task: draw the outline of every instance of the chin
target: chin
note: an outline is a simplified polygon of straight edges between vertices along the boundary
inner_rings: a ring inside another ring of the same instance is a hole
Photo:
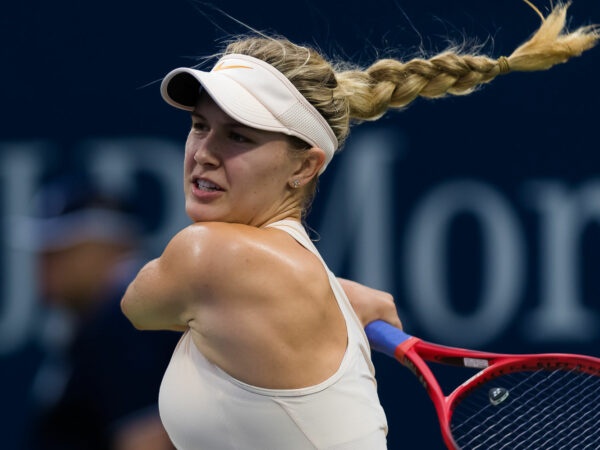
[[[223,216],[219,214],[214,211],[210,211],[206,206],[193,205],[186,208],[186,213],[189,218],[195,223],[200,222],[215,222],[224,221]]]
[[[197,222],[206,221],[205,216],[206,215],[201,212],[199,207],[195,205],[191,206],[186,206],[185,210],[187,215],[193,222]]]

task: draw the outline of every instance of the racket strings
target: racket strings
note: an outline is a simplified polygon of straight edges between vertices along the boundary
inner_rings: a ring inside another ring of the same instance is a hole
[[[581,404],[576,402],[566,403],[561,398],[574,398],[582,393],[576,391],[579,387],[575,382],[576,378],[570,377],[567,383],[559,387],[560,395],[553,395],[557,390],[548,390],[557,386],[549,386],[545,388],[541,395],[547,394],[552,396],[543,408],[533,405],[529,408],[531,415],[527,416],[529,421],[542,425],[533,429],[524,422],[521,424],[522,433],[516,437],[517,442],[528,441],[528,448],[546,449],[544,448],[568,449],[577,448],[574,443],[589,425],[590,417],[586,420],[581,414]],[[567,434],[557,435],[555,429],[555,423],[571,423],[572,427]],[[549,414],[556,414],[552,421],[545,420]],[[507,444],[503,448],[510,448],[513,443]],[[595,415],[597,418],[598,410]]]
[[[594,448],[598,449],[600,445],[600,428],[596,425],[600,424],[600,408],[591,408],[581,405],[574,404],[562,411],[558,410],[556,420],[565,422],[574,425],[569,433],[558,437],[552,444],[557,448],[563,449],[582,448]],[[595,401],[600,401],[600,394],[598,386],[595,387],[591,384],[584,387],[581,391],[573,392],[573,395],[579,395],[582,399],[590,394]],[[546,441],[545,445],[549,445],[552,441]],[[584,444],[587,439],[588,444]],[[593,431],[589,431],[593,428]]]
[[[567,449],[578,448],[570,443],[580,435],[573,430],[578,429],[588,428],[594,424],[586,420],[578,414],[581,409],[581,402],[576,401],[578,393],[574,377],[567,378],[564,374],[568,372],[551,372],[555,378],[555,382],[549,384],[542,389],[538,389],[536,395],[543,395],[544,401],[539,403],[533,400],[527,400],[528,408],[521,410],[519,414],[507,419],[519,424],[519,433],[514,433],[514,438],[497,448],[527,448],[544,449],[548,448],[557,449],[563,448]],[[568,433],[558,433],[557,424],[568,426],[569,429],[563,428]],[[566,383],[556,386],[556,380],[563,381],[567,379]],[[528,419],[526,421],[522,420],[522,416]],[[555,374],[561,374],[561,377],[556,377]],[[552,420],[547,419],[552,416]]]
[[[519,414],[523,414],[527,417],[530,422],[539,422],[543,426],[532,429],[524,422],[520,425],[521,430],[520,434],[516,436],[516,441],[521,442],[526,439],[530,448],[548,448],[549,442],[555,438],[554,433],[554,422],[544,420],[550,414],[557,414],[553,421],[572,421],[566,423],[574,423],[574,415],[580,411],[578,405],[574,403],[569,405],[565,404],[565,408],[557,408],[557,406],[563,404],[561,397],[570,398],[578,393],[574,392],[579,388],[576,377],[568,377],[565,384],[559,383],[566,378],[563,373],[556,371],[549,374],[548,379],[553,378],[552,382],[540,389],[538,384],[534,385],[535,395],[543,395],[548,396],[548,400],[538,405],[537,403],[528,405],[528,410],[520,411]],[[511,443],[499,448],[509,448]],[[555,443],[553,444],[557,448],[562,448]],[[513,415],[517,419],[520,415]],[[526,395],[533,392],[529,391]]]
[[[455,406],[451,423],[452,434],[461,449],[600,449],[600,377],[582,372],[557,369],[520,372],[503,375],[485,383],[472,391]],[[498,387],[506,389],[509,395],[498,403],[491,402],[488,391]]]
[[[492,432],[488,429],[478,435],[474,434],[469,443],[464,444],[464,448],[491,448],[498,449],[531,448],[539,449],[552,448],[575,448],[568,442],[562,444],[556,440],[562,436],[556,433],[555,423],[546,420],[549,414],[556,410],[552,405],[522,408],[500,419],[504,426]],[[480,440],[477,445],[472,444],[475,439]],[[565,420],[568,418],[560,417],[555,420]],[[527,417],[527,422],[521,419]],[[581,429],[585,424],[581,422]],[[564,434],[561,439],[565,440]]]
[[[464,401],[461,405],[461,415],[464,417],[459,424],[453,427],[453,435],[457,436],[462,435],[464,440],[468,439],[470,435],[470,440],[463,443],[468,448],[477,448],[481,447],[487,443],[486,441],[480,442],[479,446],[474,446],[473,442],[476,440],[481,440],[481,436],[488,436],[489,439],[493,439],[497,435],[508,433],[509,427],[511,435],[518,435],[519,429],[514,429],[514,424],[513,417],[520,415],[525,415],[531,412],[527,404],[518,405],[510,414],[503,417],[498,416],[496,407],[489,402],[487,398],[481,409],[482,404],[478,398],[476,402],[471,401],[475,398]],[[512,386],[511,391],[517,389],[523,389],[522,396],[529,396],[538,395],[535,391],[537,384],[532,382],[532,377],[528,376],[519,381],[516,377],[511,377]],[[548,390],[561,380],[555,380],[546,387]],[[458,420],[459,415],[456,411],[453,417],[453,423]]]

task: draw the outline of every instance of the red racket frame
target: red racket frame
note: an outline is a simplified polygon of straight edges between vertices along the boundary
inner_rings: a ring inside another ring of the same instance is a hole
[[[365,328],[372,348],[396,359],[414,373],[425,388],[435,407],[444,441],[449,450],[459,448],[452,436],[450,424],[455,405],[472,390],[495,377],[513,372],[530,370],[573,369],[600,376],[600,358],[588,356],[561,353],[533,354],[504,354],[479,351],[447,346],[431,343],[409,335],[398,329],[382,321],[374,321]],[[456,388],[453,392],[446,396],[431,369],[425,361],[441,364],[472,368],[480,370]]]

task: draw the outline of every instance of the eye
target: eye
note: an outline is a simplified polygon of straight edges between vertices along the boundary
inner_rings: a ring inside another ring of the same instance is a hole
[[[250,139],[243,135],[233,131],[229,133],[229,138],[235,142],[238,143],[248,143],[252,142],[251,139]]]
[[[208,129],[208,127],[204,122],[195,120],[192,123],[192,128],[194,131],[203,132],[207,131]]]

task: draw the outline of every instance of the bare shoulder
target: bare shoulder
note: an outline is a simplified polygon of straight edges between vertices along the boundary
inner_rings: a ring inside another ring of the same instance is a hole
[[[344,321],[330,286],[328,274],[319,258],[284,231],[273,227],[259,228],[227,223],[199,223],[188,227],[176,236],[172,245],[187,254],[187,277],[177,285],[186,286],[184,319],[196,346],[208,360],[236,378],[253,385],[276,388],[292,388],[316,384],[331,375],[339,366],[347,341]]]
[[[237,262],[239,257],[245,255],[253,255],[268,254],[271,247],[277,245],[277,239],[273,239],[274,235],[268,230],[240,224],[216,222],[194,223],[185,228],[175,235],[168,246],[166,252],[175,254],[179,256],[183,255],[203,259],[208,255],[212,264],[220,261]]]
[[[178,233],[172,240],[163,256],[167,263],[172,259],[174,264],[185,267],[196,275],[196,279],[203,282],[218,283],[222,282],[224,277],[231,279],[234,274],[237,282],[243,282],[246,277],[255,276],[259,274],[293,270],[293,272],[309,270],[315,266],[316,259],[287,233],[272,228],[260,228],[239,224],[209,222],[190,225]]]
[[[147,263],[130,285],[121,302],[123,311],[136,327],[143,329],[181,329],[202,317],[213,323],[226,321],[224,316],[217,320],[215,316],[230,314],[235,310],[243,311],[249,306],[271,305],[280,297],[291,298],[290,292],[310,298],[319,297],[313,293],[306,293],[307,288],[314,289],[315,283],[306,283],[307,278],[319,277],[317,259],[286,233],[276,229],[261,229],[243,225],[222,223],[201,223],[188,226],[173,237],[160,257]]]

